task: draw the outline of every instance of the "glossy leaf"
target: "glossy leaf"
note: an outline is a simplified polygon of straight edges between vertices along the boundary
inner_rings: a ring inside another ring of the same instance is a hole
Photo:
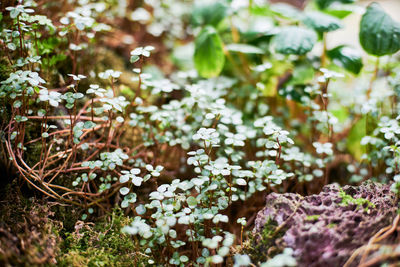
[[[304,22],[307,26],[319,32],[327,32],[334,31],[341,28],[343,26],[342,25],[341,21],[337,18],[333,16],[319,12],[308,12],[305,17]]]
[[[273,41],[275,49],[278,53],[285,54],[303,55],[312,50],[317,40],[317,36],[315,32],[311,30],[293,26],[287,27],[282,29],[275,37]]]
[[[376,56],[380,56],[392,54],[396,52],[400,49],[400,23],[395,21],[382,9],[380,5],[376,3],[372,3],[372,4],[368,6],[366,13],[363,15],[360,26],[360,42],[364,50],[368,53]]]
[[[217,76],[222,70],[225,61],[225,57],[223,49],[223,44],[219,36],[214,28],[210,26],[205,27],[197,37],[195,41],[195,49],[194,58],[195,66],[198,72],[201,76],[206,78],[213,77]]]
[[[361,70],[363,66],[362,57],[361,53],[357,50],[353,48],[346,46],[339,46],[327,52],[329,58],[331,59],[333,63],[339,66],[344,68],[349,71],[355,74],[358,74]]]

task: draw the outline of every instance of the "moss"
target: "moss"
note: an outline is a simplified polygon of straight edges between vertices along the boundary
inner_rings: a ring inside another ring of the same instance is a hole
[[[251,237],[247,247],[245,248],[245,252],[250,256],[253,262],[264,262],[269,259],[282,252],[284,248],[280,243],[281,239],[287,230],[284,228],[279,228],[277,223],[274,219],[269,218],[264,226],[263,230],[261,234],[257,234]]]
[[[36,200],[33,198],[24,198],[15,187],[19,186],[16,183],[8,185],[5,189],[4,198],[0,210],[0,266],[53,266],[56,262],[56,257],[60,250],[58,246],[61,240],[59,231],[62,227],[62,224],[52,219],[53,214],[50,210],[48,203]]]
[[[145,266],[146,259],[136,248],[135,243],[129,235],[121,233],[121,228],[131,222],[130,217],[125,217],[120,209],[116,209],[105,219],[95,224],[78,221],[75,227],[75,232],[71,233],[67,233],[62,245],[62,252],[57,260],[59,266]]]
[[[309,221],[314,221],[319,220],[317,219],[321,216],[319,215],[310,215],[305,217],[307,218],[304,220]]]
[[[326,226],[329,228],[335,228],[337,225],[338,224],[332,223],[331,223]]]
[[[135,241],[128,235],[121,233],[121,228],[131,223],[131,219],[123,214],[122,209],[115,209],[96,222],[85,222],[79,221],[80,211],[74,207],[57,205],[50,207],[49,203],[34,197],[27,198],[20,192],[17,179],[10,183],[1,190],[0,221],[0,266],[146,266],[148,258],[138,250]]]
[[[364,208],[365,211],[368,211],[370,207],[375,209],[375,205],[368,200],[363,198],[354,198],[350,195],[346,194],[340,187],[339,192],[339,197],[343,198],[342,199],[340,205],[345,206],[349,206],[347,205],[353,204],[357,205],[357,209],[360,208]]]

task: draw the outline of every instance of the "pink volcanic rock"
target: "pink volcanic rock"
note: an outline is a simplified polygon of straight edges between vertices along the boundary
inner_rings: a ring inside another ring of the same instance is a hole
[[[395,194],[390,191],[390,186],[371,182],[367,182],[359,186],[343,186],[343,191],[355,199],[364,198],[375,206],[367,208],[367,203],[362,207],[352,204],[346,206],[342,204],[342,199],[339,195],[339,186],[335,184],[325,186],[320,194],[303,197],[292,193],[280,194],[272,193],[267,196],[265,208],[259,212],[255,221],[254,233],[261,233],[266,222],[270,218],[280,225],[284,222],[286,231],[281,240],[281,245],[292,248],[300,266],[322,266],[326,267],[333,266],[342,266],[351,255],[355,249],[367,243],[374,234],[382,228],[390,224],[396,215],[397,205]],[[354,261],[355,266],[358,261]],[[313,215],[320,215],[311,217]]]

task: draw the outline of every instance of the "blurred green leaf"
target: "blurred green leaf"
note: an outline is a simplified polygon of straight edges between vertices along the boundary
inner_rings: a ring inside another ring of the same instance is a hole
[[[345,107],[340,107],[340,108],[332,110],[329,111],[338,119],[340,123],[344,123],[348,118],[349,114],[347,108]]]
[[[355,74],[358,74],[361,70],[363,66],[362,57],[360,52],[356,49],[346,46],[342,45],[335,48],[329,51],[328,50],[327,56],[331,59],[333,63],[339,66],[344,68],[349,71]]]
[[[342,28],[342,24],[340,20],[337,18],[333,16],[320,12],[314,11],[316,12],[308,12],[305,17],[304,22],[308,27],[312,28],[318,32],[327,32],[334,31],[338,29]]]
[[[349,133],[347,140],[347,148],[350,153],[358,160],[361,160],[361,156],[365,151],[365,147],[361,145],[361,140],[366,134],[366,117],[362,117],[358,122],[353,125]]]
[[[361,8],[353,5],[347,5],[339,4],[337,5],[333,5],[327,9],[321,10],[325,13],[338,18],[341,19],[345,18],[346,17]]]
[[[63,61],[68,57],[64,54],[58,54],[53,56],[52,56],[49,61],[48,64],[49,66],[53,66],[57,64],[59,62]]]
[[[373,3],[368,6],[366,13],[363,16],[360,25],[360,42],[364,50],[368,53],[377,56],[381,56],[396,53],[400,48],[400,23],[393,20],[381,7],[378,3]]]
[[[315,32],[311,30],[298,27],[294,26],[290,26],[282,29],[274,38],[273,42],[275,47],[275,50],[279,53],[289,55],[287,54],[303,55],[312,50],[317,40],[317,36]]]
[[[195,41],[195,49],[194,58],[195,66],[200,75],[207,78],[216,76],[222,71],[225,61],[225,57],[223,48],[223,44],[221,39],[214,28],[210,26],[206,26],[200,33],[197,37]]]
[[[312,66],[310,65],[303,65],[296,67],[293,71],[292,77],[289,83],[291,85],[303,85],[308,84],[314,79],[315,73],[315,72]]]
[[[336,2],[346,4],[350,4],[355,2],[357,0],[315,0],[315,2],[320,9],[324,9],[328,8],[331,5]]]

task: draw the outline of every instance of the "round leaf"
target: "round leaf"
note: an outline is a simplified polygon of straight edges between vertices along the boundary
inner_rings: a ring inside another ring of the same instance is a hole
[[[197,205],[197,201],[195,197],[191,196],[187,198],[187,202],[190,207],[195,207]]]
[[[377,56],[381,56],[396,53],[400,48],[400,23],[395,21],[382,9],[380,5],[376,3],[372,3],[372,4],[368,6],[366,13],[362,17],[360,25],[360,42],[364,50],[368,53]]]
[[[130,189],[129,191],[129,188],[125,187],[121,187],[123,188],[119,188],[121,189],[119,190],[121,195],[125,195],[129,193]]]
[[[236,182],[238,185],[243,186],[247,184],[246,180],[242,178],[240,178],[236,180]]]
[[[335,64],[346,69],[347,70],[355,74],[358,74],[361,70],[363,66],[362,58],[361,53],[357,50],[353,48],[346,46],[339,46],[327,52],[329,57],[333,62]]]
[[[121,203],[121,208],[127,208],[129,205],[129,201],[127,200],[123,200]]]
[[[195,43],[195,49],[194,58],[195,66],[200,75],[207,78],[214,77],[218,75],[221,72],[225,62],[225,58],[223,48],[223,44],[219,36],[214,28],[210,26],[205,27],[197,37]]]
[[[275,36],[274,40],[275,50],[279,53],[283,54],[287,54],[303,55],[312,50],[314,45],[317,40],[317,36],[314,31],[298,27],[293,26],[284,28]]]
[[[146,213],[146,209],[144,205],[140,204],[141,205],[138,205],[135,209],[136,212],[140,215],[142,215]]]

